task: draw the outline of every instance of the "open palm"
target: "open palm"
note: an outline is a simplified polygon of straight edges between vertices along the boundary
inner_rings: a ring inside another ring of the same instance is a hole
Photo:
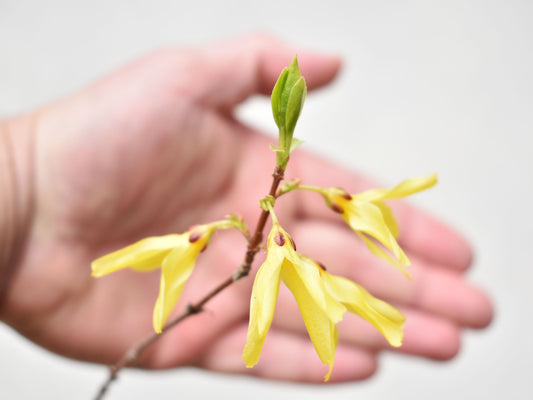
[[[295,53],[266,37],[254,37],[197,50],[161,50],[123,69],[74,96],[37,111],[34,138],[34,216],[25,252],[11,287],[5,320],[32,340],[56,352],[84,360],[112,363],[130,346],[150,332],[152,310],[159,286],[159,272],[143,273],[124,271],[97,280],[90,277],[90,260],[147,236],[185,231],[191,225],[220,219],[231,212],[241,214],[252,228],[259,213],[258,200],[268,192],[275,155],[267,148],[271,140],[234,120],[234,107],[254,93],[268,93],[281,69]],[[413,261],[414,281],[410,282],[391,268],[374,259],[347,228],[315,198],[296,195],[281,199],[278,213],[284,227],[293,234],[301,251],[328,263],[332,271],[360,282],[376,295],[399,305],[408,316],[405,343],[400,351],[440,359],[452,357],[458,349],[461,326],[482,327],[491,320],[491,306],[483,293],[467,284],[462,274],[471,261],[468,247],[459,237],[438,223],[402,204],[397,208],[403,235],[403,244]],[[196,365],[217,370],[239,372],[246,370],[240,356],[245,339],[252,279],[245,279],[208,304],[210,312],[196,316],[158,341],[140,360],[145,367],[160,368],[182,365]],[[325,371],[315,354],[295,305],[288,292],[281,291],[277,314],[259,365],[249,372],[276,379],[321,380]],[[223,232],[214,237],[208,250],[202,255],[176,310],[197,299],[234,271],[241,261],[246,243],[237,233]],[[348,318],[340,325],[341,339],[332,380],[361,379],[374,373],[378,351],[389,346],[364,322]],[[318,185],[341,184],[351,191],[367,187],[367,181],[302,152],[292,159],[287,173]],[[300,52],[299,59],[310,89],[327,84],[335,75],[339,66],[338,59]],[[461,294],[453,301],[446,297],[450,291]]]

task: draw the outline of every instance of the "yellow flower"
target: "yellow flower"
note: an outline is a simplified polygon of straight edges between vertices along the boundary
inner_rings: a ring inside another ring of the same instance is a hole
[[[409,265],[410,261],[395,239],[399,236],[398,226],[392,211],[383,201],[400,198],[429,188],[437,183],[437,177],[435,173],[426,177],[419,177],[406,180],[391,189],[373,189],[357,194],[350,194],[340,188],[318,189],[325,199],[330,208],[339,213],[348,224],[362,239],[372,253],[397,267],[409,276],[403,267]],[[376,240],[393,254],[395,259],[385,250],[376,243]]]
[[[329,379],[333,366],[338,338],[337,324],[342,318],[346,310],[359,314],[370,322],[382,332],[392,345],[399,346],[401,342],[404,317],[401,313],[389,305],[373,297],[359,286],[349,280],[331,275],[310,259],[296,252],[290,236],[275,221],[268,239],[267,257],[256,275],[251,296],[250,317],[247,340],[243,353],[243,359],[248,367],[252,367],[258,362],[265,338],[272,321],[275,305],[279,290],[280,280],[290,289],[296,300],[311,340],[322,363],[330,367],[325,379]]]
[[[153,325],[156,332],[161,333],[163,327],[179,298],[186,282],[191,274],[197,258],[207,245],[215,229],[220,228],[225,228],[224,221],[216,223],[195,226],[183,234],[171,234],[163,236],[145,238],[131,245],[104,256],[92,262],[92,277],[100,277],[124,268],[129,268],[139,271],[151,271],[161,266],[161,272],[160,289],[153,313]]]

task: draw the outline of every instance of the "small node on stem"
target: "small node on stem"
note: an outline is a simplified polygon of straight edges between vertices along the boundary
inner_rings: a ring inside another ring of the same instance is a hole
[[[285,169],[280,166],[276,166],[276,167],[273,173],[272,172],[272,177],[276,180],[280,182],[284,179],[284,175]]]
[[[249,274],[251,268],[251,264],[252,263],[245,260],[236,270],[232,275],[232,280],[233,282],[237,281],[246,276]],[[253,258],[257,252],[258,251],[248,250],[246,254],[246,259],[250,259],[253,260]]]
[[[202,308],[204,307],[195,305],[196,304],[189,303],[187,306],[187,313],[190,314],[197,314],[205,310]]]

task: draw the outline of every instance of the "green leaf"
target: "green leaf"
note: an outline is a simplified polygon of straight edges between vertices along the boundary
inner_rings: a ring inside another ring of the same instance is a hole
[[[276,193],[276,197],[278,197],[284,194],[292,191],[296,189],[300,186],[301,182],[300,178],[296,178],[282,184]]]
[[[281,111],[281,99],[282,95],[289,72],[289,68],[284,68],[281,73],[273,89],[271,97],[272,110],[274,119],[278,127],[284,126],[284,116]]]
[[[302,76],[296,82],[291,89],[288,99],[285,115],[285,127],[288,135],[292,137],[293,133],[301,111],[302,110],[307,91],[305,80]]]
[[[292,138],[290,149],[290,153],[291,153],[298,147],[305,142],[301,140],[296,138]]]
[[[242,216],[233,214],[227,216],[226,217],[234,228],[238,229],[239,231],[243,233],[247,233],[248,229],[244,220]]]

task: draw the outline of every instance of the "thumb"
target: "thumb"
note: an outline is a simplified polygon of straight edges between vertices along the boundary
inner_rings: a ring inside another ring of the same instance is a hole
[[[229,40],[210,45],[200,50],[200,56],[198,60],[202,78],[201,84],[197,86],[197,99],[204,104],[218,108],[231,108],[255,93],[269,95],[283,68],[289,65],[292,59],[297,55],[301,71],[305,79],[309,90],[315,89],[325,85],[332,81],[340,69],[341,61],[339,57],[320,53],[296,49],[266,35],[254,35],[243,38]]]

